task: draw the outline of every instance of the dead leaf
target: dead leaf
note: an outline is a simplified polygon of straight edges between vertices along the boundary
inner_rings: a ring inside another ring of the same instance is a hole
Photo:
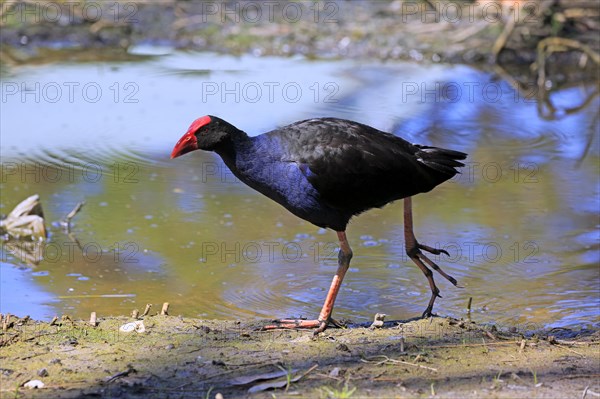
[[[234,385],[245,385],[256,381],[263,380],[268,380],[277,378],[285,376],[289,373],[285,370],[278,370],[272,372],[246,376],[237,377],[230,381]],[[291,373],[295,373],[298,369],[294,369],[289,371]]]

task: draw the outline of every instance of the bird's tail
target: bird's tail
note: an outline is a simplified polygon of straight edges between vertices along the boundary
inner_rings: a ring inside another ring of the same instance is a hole
[[[434,147],[415,145],[418,149],[416,155],[419,161],[430,168],[447,175],[449,178],[460,172],[455,168],[464,167],[464,163],[458,161],[466,159],[467,154],[462,152]]]

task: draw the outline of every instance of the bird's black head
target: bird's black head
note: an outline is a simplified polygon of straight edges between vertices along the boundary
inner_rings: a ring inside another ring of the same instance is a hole
[[[231,134],[237,130],[234,126],[215,116],[208,115],[197,119],[192,123],[187,131],[179,140],[176,144],[171,154],[172,159],[198,149],[210,151],[215,151],[229,142],[231,138]]]

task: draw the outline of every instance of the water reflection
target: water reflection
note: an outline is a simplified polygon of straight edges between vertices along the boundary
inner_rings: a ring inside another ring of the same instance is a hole
[[[254,134],[300,119],[325,115],[354,119],[400,135],[411,141],[456,149],[470,154],[462,175],[414,201],[415,231],[421,242],[448,250],[450,257],[433,257],[466,288],[459,290],[440,280],[443,299],[436,303],[436,312],[462,317],[468,298],[472,296],[475,320],[569,326],[598,322],[599,255],[598,110],[597,81],[556,89],[549,98],[555,110],[552,117],[540,113],[540,102],[519,92],[513,81],[500,79],[496,71],[484,72],[464,66],[375,65],[176,53],[125,64],[45,66],[16,73],[11,79],[31,85],[69,80],[92,81],[112,95],[111,84],[123,90],[128,82],[137,84],[136,104],[103,97],[96,103],[63,99],[55,103],[6,100],[2,122],[2,208],[5,212],[27,195],[40,193],[48,221],[59,221],[81,200],[87,206],[74,218],[71,237],[54,223],[38,266],[24,272],[16,267],[29,265],[6,241],[2,249],[2,311],[48,318],[63,313],[86,318],[89,312],[120,315],[150,303],[170,302],[174,313],[205,317],[259,317],[312,316],[318,312],[336,267],[337,243],[334,234],[305,223],[239,182],[213,154],[198,153],[170,162],[169,150],[194,118],[203,114],[217,114]],[[361,215],[349,226],[348,235],[356,257],[337,301],[336,316],[369,320],[376,311],[401,319],[422,313],[430,293],[426,280],[404,255],[401,206],[393,205]],[[270,83],[297,83],[304,93],[296,102],[262,96],[254,103],[243,97],[243,90],[268,89]],[[5,302],[4,287],[9,285],[29,292],[31,296]],[[327,83],[334,83],[335,101],[324,101]],[[222,87],[235,91],[237,82],[241,92],[223,96]]]
[[[33,241],[21,239],[6,238],[3,243],[3,250],[8,255],[12,256],[14,260],[28,266],[35,267],[44,259],[44,251],[45,243],[40,241]]]

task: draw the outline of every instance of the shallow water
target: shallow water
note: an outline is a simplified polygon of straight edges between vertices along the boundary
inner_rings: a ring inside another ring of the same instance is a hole
[[[432,257],[465,288],[457,288],[435,275],[443,296],[434,306],[437,314],[464,317],[468,298],[473,296],[473,317],[479,321],[531,326],[598,326],[600,301],[599,162],[597,82],[561,87],[550,95],[556,111],[521,92],[496,75],[464,66],[428,66],[399,63],[387,64],[225,56],[167,51],[135,62],[50,64],[2,71],[2,183],[1,213],[5,214],[28,195],[39,193],[50,228],[49,242],[39,248],[44,257],[36,266],[26,262],[24,249],[2,243],[0,311],[46,319],[62,314],[85,317],[95,310],[99,316],[129,314],[132,309],[170,301],[172,314],[213,318],[316,316],[337,265],[336,234],[305,223],[235,179],[214,154],[197,152],[169,161],[171,148],[195,118],[207,114],[218,115],[253,135],[294,121],[317,116],[350,118],[402,136],[411,141],[455,149],[470,153],[462,175],[413,200],[417,238],[423,243],[448,250],[450,257]],[[401,202],[359,216],[349,225],[348,236],[355,255],[335,307],[335,316],[364,322],[378,311],[392,318],[408,318],[422,313],[430,296],[427,280],[404,254]],[[79,202],[87,202],[74,221],[70,236],[57,223]],[[569,110],[590,98],[580,110]]]

